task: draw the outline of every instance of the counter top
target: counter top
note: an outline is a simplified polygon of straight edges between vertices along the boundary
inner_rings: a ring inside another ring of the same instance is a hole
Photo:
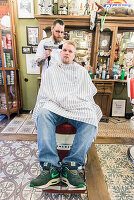
[[[103,79],[92,79],[93,82],[114,82],[127,83],[127,80],[123,80],[117,79],[118,80],[108,79],[109,80]]]
[[[127,80],[123,80],[117,79],[118,80],[108,79],[109,80],[103,79],[92,79],[93,82],[114,82],[127,83]],[[41,77],[37,77],[37,80],[41,80]]]

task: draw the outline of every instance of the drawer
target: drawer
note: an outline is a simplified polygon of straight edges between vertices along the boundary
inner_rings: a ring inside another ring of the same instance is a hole
[[[97,92],[100,93],[104,93],[104,84],[103,83],[101,84],[96,84],[95,82],[96,89],[97,87]]]
[[[112,93],[113,91],[113,85],[111,84],[105,84],[105,85],[104,89],[105,87],[105,93]]]
[[[98,91],[98,93],[112,93],[113,91],[113,84],[107,83],[95,83],[95,85]]]

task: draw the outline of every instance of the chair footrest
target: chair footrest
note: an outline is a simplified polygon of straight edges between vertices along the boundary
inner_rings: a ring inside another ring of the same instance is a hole
[[[69,187],[64,183],[60,182],[62,183],[59,183],[55,185],[53,185],[43,189],[43,192],[54,193],[85,193],[86,189],[85,187],[83,188],[73,188]]]
[[[51,190],[53,189],[49,190],[51,189],[45,189],[47,190],[43,190],[43,192],[48,193],[74,193],[72,194],[76,193],[80,193],[78,194],[84,193],[87,191],[85,190],[53,190],[55,189]]]

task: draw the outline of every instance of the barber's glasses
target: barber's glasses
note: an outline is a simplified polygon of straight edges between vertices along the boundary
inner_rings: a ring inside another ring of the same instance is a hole
[[[59,33],[64,34],[64,32],[62,31],[56,30],[54,29],[55,32],[61,34]]]

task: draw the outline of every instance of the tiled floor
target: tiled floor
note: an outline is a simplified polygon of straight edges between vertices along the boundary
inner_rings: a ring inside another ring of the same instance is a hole
[[[83,194],[54,194],[42,192],[42,190],[29,187],[30,180],[31,180],[39,174],[41,170],[38,160],[38,153],[37,144],[36,142],[22,141],[18,142],[12,141],[0,141],[0,200],[54,200],[59,199],[59,200],[63,199],[69,200],[73,199],[78,200],[87,200],[87,193]]]
[[[127,151],[130,145],[116,144],[96,144],[97,151],[101,165],[105,178],[106,184],[107,182],[108,189],[111,199],[112,200],[134,200],[134,164],[132,164],[129,160],[127,155]]]
[[[35,124],[31,119],[31,115],[29,114],[22,114],[24,115],[20,115],[20,117],[16,116],[8,125],[2,132],[2,133],[15,134],[36,134],[36,131]]]

